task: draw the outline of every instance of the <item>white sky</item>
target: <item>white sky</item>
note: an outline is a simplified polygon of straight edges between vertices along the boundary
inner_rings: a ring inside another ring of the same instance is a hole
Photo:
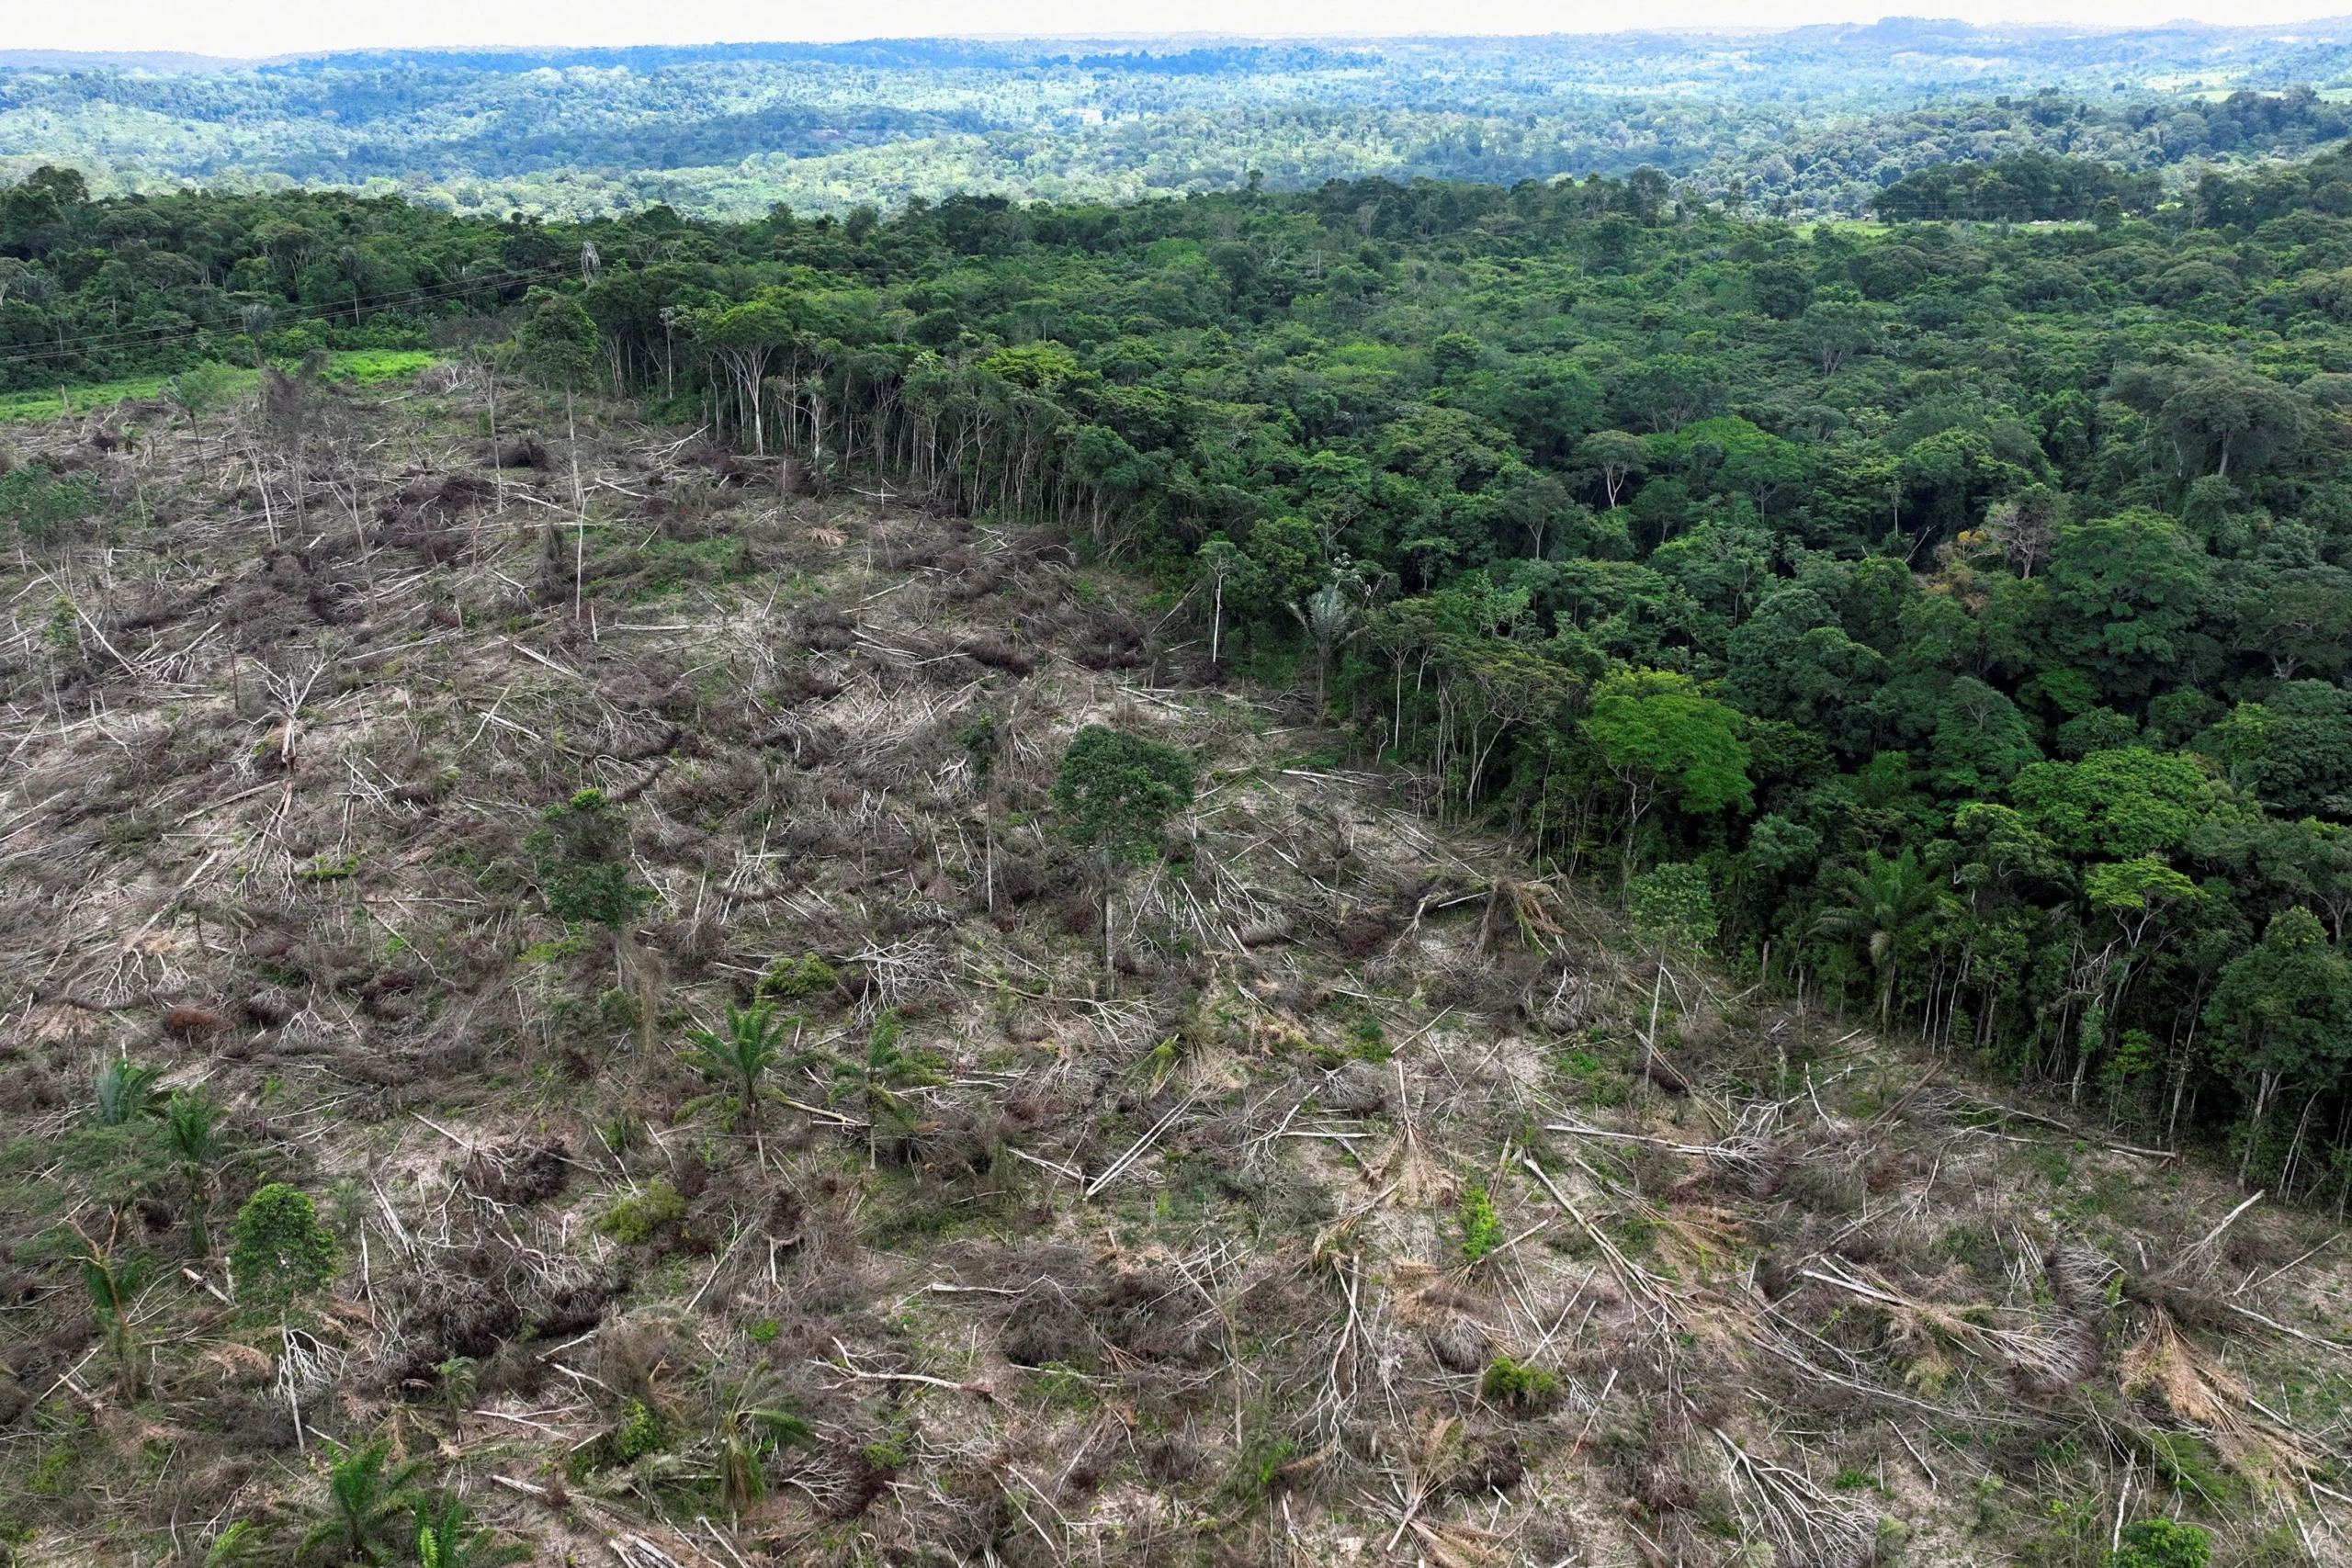
[[[246,57],[344,48],[506,45],[594,45],[989,35],[1109,35],[1203,31],[1227,34],[1521,34],[1622,30],[1632,28],[1771,28],[1827,21],[1870,21],[1886,14],[1955,17],[1976,22],[2017,20],[2140,27],[2177,16],[2238,26],[2312,19],[2352,12],[2348,0],[1657,0],[1634,6],[1506,0],[1433,5],[1421,0],[1148,0],[1114,6],[1090,0],[868,0],[851,4],[756,4],[744,0],[112,0],[106,4],[61,5],[8,0],[0,4],[0,48],[186,51]]]

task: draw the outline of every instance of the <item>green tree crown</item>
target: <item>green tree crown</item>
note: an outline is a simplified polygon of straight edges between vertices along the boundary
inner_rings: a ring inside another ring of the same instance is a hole
[[[230,1265],[240,1299],[255,1304],[280,1305],[322,1288],[334,1278],[340,1252],[334,1235],[319,1221],[310,1194],[286,1183],[271,1183],[259,1189],[239,1212],[231,1226]]]
[[[1049,795],[1069,842],[1109,862],[1143,863],[1158,852],[1168,818],[1192,800],[1194,781],[1191,761],[1174,748],[1098,725],[1080,729],[1066,751]]]

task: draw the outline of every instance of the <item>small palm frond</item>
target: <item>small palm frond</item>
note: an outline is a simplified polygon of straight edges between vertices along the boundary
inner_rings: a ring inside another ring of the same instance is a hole
[[[422,1568],[499,1568],[530,1560],[535,1552],[527,1544],[501,1540],[493,1528],[473,1526],[465,1502],[446,1493],[433,1502],[416,1507],[416,1554]]]
[[[688,1063],[707,1079],[730,1084],[754,1082],[781,1057],[784,1021],[776,1019],[773,1004],[763,1000],[748,1010],[740,1010],[730,1003],[727,1007],[727,1030],[723,1032],[699,1029],[688,1034],[695,1049],[688,1053]]]
[[[207,1092],[200,1090],[174,1090],[163,1108],[166,1141],[175,1157],[187,1166],[207,1165],[224,1152],[220,1128],[224,1111]]]
[[[127,1058],[118,1057],[106,1062],[94,1076],[93,1120],[101,1125],[113,1126],[124,1125],[150,1111],[158,1097],[154,1086],[162,1075],[162,1068],[132,1064]]]
[[[246,1520],[240,1520],[231,1524],[214,1537],[203,1558],[203,1568],[243,1568],[251,1562],[267,1528]]]
[[[304,1537],[302,1551],[333,1544],[346,1560],[373,1561],[380,1559],[381,1542],[398,1518],[411,1510],[416,1499],[411,1483],[425,1466],[422,1459],[390,1464],[390,1439],[379,1438],[349,1450],[328,1467],[328,1495],[320,1511],[321,1518]]]
[[[765,1495],[764,1458],[775,1450],[814,1441],[815,1431],[808,1422],[775,1393],[773,1374],[764,1367],[756,1367],[739,1382],[721,1391],[718,1433],[718,1483],[723,1500],[737,1514],[759,1502]]]

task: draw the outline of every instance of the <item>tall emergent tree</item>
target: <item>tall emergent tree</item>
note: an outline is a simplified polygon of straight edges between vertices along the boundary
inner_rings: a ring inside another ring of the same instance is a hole
[[[1104,971],[1114,973],[1113,897],[1119,869],[1147,863],[1159,853],[1167,821],[1193,798],[1193,778],[1191,761],[1177,749],[1098,725],[1081,729],[1067,750],[1050,795],[1066,839],[1091,858],[1102,904]]]
[[[635,965],[630,927],[659,895],[635,876],[621,808],[593,785],[542,811],[540,828],[524,840],[540,875],[542,897],[549,913],[568,924],[594,924],[605,930],[614,943],[616,972],[623,988],[628,989]]]

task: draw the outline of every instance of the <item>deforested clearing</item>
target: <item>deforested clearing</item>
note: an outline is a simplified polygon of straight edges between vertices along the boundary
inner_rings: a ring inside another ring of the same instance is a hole
[[[1971,1059],[1776,985],[1734,984],[1667,919],[1626,921],[1615,885],[1538,873],[1502,822],[1445,808],[1445,783],[1384,764],[1323,719],[1315,694],[1221,672],[1173,599],[1046,529],[954,514],[753,459],[597,400],[506,388],[495,446],[479,364],[364,387],[284,373],[205,429],[134,404],[9,431],[11,458],[85,480],[108,523],[9,560],[0,804],[0,1517],[25,1564],[361,1561],[433,1549],[444,1562],[794,1563],[2098,1563],[2152,1520],[2196,1524],[2228,1563],[2344,1561],[2347,1327],[2335,1213],[2242,1190],[2228,1167],[2129,1143],[2080,1107],[1984,1079]]]

